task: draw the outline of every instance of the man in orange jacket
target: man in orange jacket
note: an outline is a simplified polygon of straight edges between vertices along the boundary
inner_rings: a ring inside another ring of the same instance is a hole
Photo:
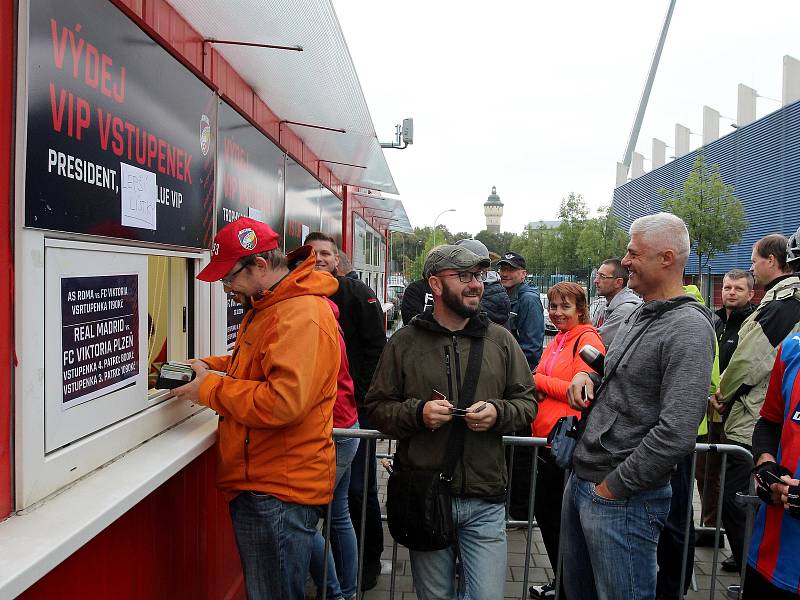
[[[232,354],[191,361],[197,378],[172,392],[175,396],[210,407],[219,414],[217,485],[231,498],[229,506],[243,569],[248,598],[252,600],[302,600],[315,530],[324,505],[332,499],[336,465],[332,433],[332,413],[337,391],[340,352],[337,323],[326,298],[337,290],[337,281],[326,273],[316,272],[314,252],[290,273],[284,255],[278,248],[278,235],[264,223],[242,217],[218,231],[211,261],[196,277],[204,281],[222,281],[224,289],[249,309],[242,322]]]

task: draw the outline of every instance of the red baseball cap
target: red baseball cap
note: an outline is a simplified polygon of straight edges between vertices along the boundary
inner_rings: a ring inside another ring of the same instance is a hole
[[[226,276],[240,258],[278,248],[278,235],[265,223],[245,217],[240,217],[221,229],[213,240],[211,262],[195,277],[200,280],[210,282],[219,280]]]

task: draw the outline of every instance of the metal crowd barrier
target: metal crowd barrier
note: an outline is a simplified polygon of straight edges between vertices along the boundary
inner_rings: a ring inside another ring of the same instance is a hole
[[[506,499],[506,528],[526,527],[527,531],[523,580],[519,598],[523,600],[528,598],[529,573],[531,558],[532,534],[535,523],[533,512],[536,492],[536,479],[538,471],[539,449],[547,445],[546,438],[503,436],[504,445],[510,448],[508,489]],[[730,444],[713,444],[697,443],[691,468],[688,504],[681,565],[681,576],[679,590],[683,590],[685,583],[685,569],[688,556],[690,524],[693,517],[693,501],[695,490],[696,456],[698,452],[721,455],[720,476],[715,528],[699,526],[694,529],[698,532],[714,531],[714,543],[709,598],[713,600],[715,596],[720,537],[724,531],[721,526],[723,496],[728,454],[736,454],[753,459],[751,455],[745,448]],[[531,467],[527,522],[509,519],[509,507],[515,449],[519,447],[533,448],[533,457]],[[379,473],[382,459],[391,459],[393,439],[375,430],[335,428],[333,434],[335,438],[359,438],[368,444],[367,457],[372,452],[376,454]],[[351,471],[351,476],[361,476],[363,493],[358,538],[358,559],[357,598],[362,598],[361,581],[363,568],[364,538],[369,471],[365,468],[363,473],[357,474]],[[742,569],[739,580],[740,590],[743,582],[754,519],[754,510],[748,508],[742,560]],[[398,545],[393,539],[389,596],[390,600],[395,598]],[[563,556],[563,545],[559,545],[559,561],[555,569],[556,587],[556,600],[560,599]],[[328,556],[331,513],[331,505],[328,505],[324,524],[325,550],[324,556]],[[327,579],[328,561],[325,560],[321,600],[327,599]],[[749,495],[739,494],[741,502],[753,504],[754,485],[751,481]],[[388,452],[376,453],[378,440],[387,440],[389,444]],[[565,485],[570,473],[565,472]],[[382,514],[382,521],[386,522],[386,515]]]

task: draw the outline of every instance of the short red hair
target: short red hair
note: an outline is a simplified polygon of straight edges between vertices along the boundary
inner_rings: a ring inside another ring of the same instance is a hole
[[[562,281],[556,284],[549,289],[547,293],[548,301],[552,302],[557,295],[562,301],[571,301],[575,304],[579,319],[579,323],[584,324],[590,322],[589,315],[589,309],[585,292],[581,286],[573,282]]]

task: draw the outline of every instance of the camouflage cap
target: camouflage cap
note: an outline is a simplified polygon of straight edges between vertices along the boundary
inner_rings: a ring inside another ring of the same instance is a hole
[[[424,265],[423,273],[425,277],[445,270],[452,269],[459,271],[465,270],[477,266],[487,268],[491,265],[488,257],[481,257],[463,246],[457,245],[439,245],[431,250],[427,256]]]

